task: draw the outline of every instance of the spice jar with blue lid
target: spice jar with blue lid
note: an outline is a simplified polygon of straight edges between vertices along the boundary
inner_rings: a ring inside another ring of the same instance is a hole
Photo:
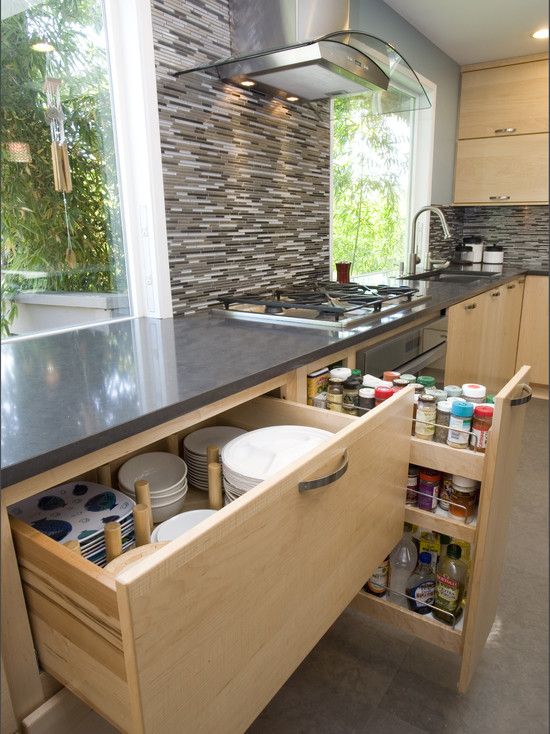
[[[453,400],[451,407],[451,413],[449,423],[449,429],[447,441],[448,445],[455,448],[464,449],[468,447],[469,443],[469,435],[471,430],[474,408],[473,404],[462,399],[458,398]]]

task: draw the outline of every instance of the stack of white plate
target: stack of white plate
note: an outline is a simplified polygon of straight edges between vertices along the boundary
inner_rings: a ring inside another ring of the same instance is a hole
[[[123,547],[123,551],[128,550],[134,544],[134,529],[132,512],[135,502],[123,493],[109,487],[89,482],[73,482],[52,488],[9,507],[10,514],[23,521],[57,541],[64,543],[70,540],[75,540],[79,543],[82,556],[102,567],[106,562],[106,550],[104,536],[104,525],[109,522],[117,522],[121,524]]]
[[[136,495],[134,486],[136,481],[141,479],[149,481],[152,512],[154,523],[160,523],[182,511],[188,487],[187,480],[187,465],[179,456],[166,452],[149,452],[132,457],[119,468],[118,479],[120,489],[135,501]]]
[[[225,446],[221,452],[223,475],[223,481],[226,504],[236,499],[244,493],[275,474],[328,439],[333,437],[333,433],[324,430],[303,426],[274,426],[251,431],[234,439]]]
[[[198,490],[208,491],[207,447],[211,445],[217,446],[221,452],[224,446],[230,441],[236,437],[246,433],[243,429],[227,426],[213,426],[196,430],[185,437],[183,444],[183,455],[188,467],[188,477],[190,485]]]

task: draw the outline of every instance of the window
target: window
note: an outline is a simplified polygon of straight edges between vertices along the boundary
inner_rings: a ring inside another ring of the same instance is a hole
[[[435,100],[435,88],[426,81],[421,80],[430,93],[432,108],[428,110],[411,110],[378,115],[375,97],[368,94],[337,98],[332,104],[332,161],[331,166],[332,188],[332,270],[336,262],[351,262],[351,276],[355,278],[372,273],[386,273],[398,270],[400,262],[406,262],[410,230],[411,213],[429,202],[431,190],[431,167],[433,136],[433,107]],[[427,232],[419,237],[421,252]]]
[[[146,0],[130,0],[122,4],[97,0],[5,0],[2,4],[1,42],[2,84],[1,138],[2,142],[2,336],[28,334],[133,315],[171,316],[160,156],[157,108],[151,112],[151,99],[156,99],[150,8]]]

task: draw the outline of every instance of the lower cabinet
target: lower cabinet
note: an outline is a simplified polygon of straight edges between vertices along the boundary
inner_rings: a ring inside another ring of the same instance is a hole
[[[514,474],[526,406],[512,401],[524,394],[528,368],[522,368],[496,396],[494,421],[486,455],[411,438],[413,390],[407,387],[360,419],[271,397],[259,397],[189,427],[170,437],[177,449],[183,436],[197,427],[219,423],[250,429],[271,425],[301,424],[326,429],[334,435],[326,444],[228,505],[184,537],[171,542],[115,577],[25,524],[10,520],[35,645],[41,666],[124,733],[147,734],[177,732],[241,734],[247,728],[348,604],[459,654],[462,662],[458,690],[467,690],[495,616],[511,501],[510,476]],[[453,628],[360,592],[368,577],[401,538],[404,520],[472,542],[474,551],[464,620]],[[481,480],[480,504],[475,525],[405,506],[405,489],[409,462]],[[125,451],[111,461],[110,481],[117,475],[112,468],[137,451]],[[49,485],[30,485],[29,495],[56,484],[54,471]],[[314,489],[308,482],[323,479]]]
[[[507,283],[454,306],[448,309],[448,336],[445,372],[447,384],[461,384],[473,380],[485,385],[490,393],[497,391],[515,371],[525,277],[521,277],[511,282]],[[524,360],[517,363],[518,367],[529,362]]]
[[[401,537],[404,519],[403,493],[409,460],[412,390],[393,398],[363,421],[273,398],[260,398],[218,416],[216,422],[252,429],[270,425],[301,424],[327,429],[335,435],[327,444],[221,510],[183,538],[172,542],[116,578],[25,524],[12,519],[12,528],[34,639],[41,666],[122,731],[147,734],[173,732],[243,732],[355,596],[379,561],[380,554],[387,555]],[[326,486],[309,490],[302,482],[326,476]]]
[[[524,295],[516,363],[518,367],[528,363],[531,367],[531,379],[534,384],[548,386],[548,353],[549,321],[548,316],[549,280],[548,276],[527,276]]]

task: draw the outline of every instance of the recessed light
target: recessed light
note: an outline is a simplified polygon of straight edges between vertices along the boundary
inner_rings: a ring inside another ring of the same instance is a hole
[[[549,37],[549,31],[548,26],[544,28],[538,29],[538,30],[531,34],[533,38],[538,39],[548,39]]]
[[[32,50],[42,53],[47,53],[51,52],[55,50],[54,46],[47,42],[43,41],[39,41],[31,45]]]
[[[289,96],[285,99],[289,102],[295,102],[299,100],[299,97],[295,96]]]
[[[246,87],[251,87],[255,86],[255,82],[251,80],[245,80],[241,82],[240,81],[241,86]]]

